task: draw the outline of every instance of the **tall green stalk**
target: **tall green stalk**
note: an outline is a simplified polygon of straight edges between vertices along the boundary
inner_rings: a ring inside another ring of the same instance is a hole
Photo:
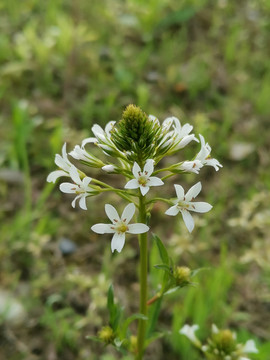
[[[140,258],[140,313],[147,316],[147,285],[148,263],[148,254],[147,233],[139,234]],[[144,345],[146,330],[147,321],[140,318],[139,322],[137,339],[138,345],[138,353],[136,356],[136,360],[141,360],[143,357],[144,349]],[[146,206],[145,197],[140,194],[139,203],[139,221],[146,224]]]

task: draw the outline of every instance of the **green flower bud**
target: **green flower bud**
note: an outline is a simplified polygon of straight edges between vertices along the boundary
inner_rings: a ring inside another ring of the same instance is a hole
[[[135,354],[137,353],[137,345],[138,347],[137,337],[133,335],[130,338],[130,351]]]
[[[119,150],[125,152],[128,160],[132,162],[137,161],[140,166],[142,166],[145,160],[153,158],[157,148],[157,146],[161,140],[161,129],[159,124],[150,119],[147,114],[143,112],[140,108],[134,105],[128,105],[124,111],[121,119],[114,127],[111,133],[111,140]]]
[[[191,272],[190,268],[183,266],[181,267],[176,267],[174,271],[174,277],[177,285],[180,286],[185,286],[189,284],[190,282],[190,278]]]
[[[98,335],[99,339],[103,341],[104,343],[108,344],[112,343],[115,338],[115,335],[113,329],[109,326],[104,326],[98,333]]]
[[[227,330],[221,330],[217,333],[212,335],[212,339],[213,345],[215,348],[219,350],[219,352],[224,352],[224,354],[229,355],[236,349],[236,344],[234,335],[231,331],[226,329]]]

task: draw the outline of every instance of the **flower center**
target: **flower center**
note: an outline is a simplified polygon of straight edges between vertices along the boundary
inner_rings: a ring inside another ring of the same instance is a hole
[[[140,176],[138,179],[138,183],[143,186],[147,186],[146,185],[148,181],[148,177],[144,176]]]
[[[118,232],[125,233],[128,229],[128,227],[124,222],[120,222],[118,226],[117,224],[116,231]]]

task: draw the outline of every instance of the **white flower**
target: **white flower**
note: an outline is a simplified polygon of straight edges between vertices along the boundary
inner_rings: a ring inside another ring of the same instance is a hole
[[[195,333],[199,328],[200,327],[196,324],[191,326],[186,324],[179,330],[179,333],[186,336],[191,342],[197,345],[201,343],[200,342],[197,338],[195,334]]]
[[[58,154],[55,155],[55,164],[62,170],[57,170],[50,173],[47,178],[47,181],[55,183],[55,182],[58,178],[62,176],[66,176],[69,177],[69,170],[72,165],[72,164],[68,159],[66,149],[66,144],[65,142],[62,148],[62,156]]]
[[[190,172],[198,174],[200,170],[203,166],[203,165],[200,160],[196,160],[192,161],[184,161],[179,167],[179,169],[184,171],[186,172]]]
[[[153,174],[154,166],[154,160],[150,159],[148,159],[145,164],[143,171],[141,169],[137,163],[138,162],[134,162],[133,168],[132,171],[135,178],[129,181],[128,182],[125,186],[126,189],[133,189],[140,188],[141,194],[144,196],[149,190],[150,186],[160,186],[164,184],[162,180],[157,177],[151,177],[152,172]]]
[[[75,208],[76,202],[78,199],[79,201],[79,205],[81,209],[86,210],[87,210],[86,203],[86,197],[90,195],[93,190],[89,185],[92,179],[89,177],[84,177],[82,181],[76,167],[72,165],[69,170],[69,174],[74,183],[64,183],[60,184],[60,190],[65,193],[73,193],[78,195],[75,198],[72,202],[72,207]]]
[[[255,340],[248,340],[243,347],[242,350],[243,353],[258,353],[258,348],[257,350],[256,345],[254,341]]]
[[[95,137],[91,137],[86,139],[82,141],[82,147],[84,148],[87,143],[94,143],[101,148],[108,155],[108,151],[115,150],[113,151],[117,150],[111,140],[111,130],[112,130],[115,123],[115,121],[110,121],[105,127],[105,132],[98,124],[94,124],[92,128],[92,132],[94,133]]]
[[[180,185],[174,185],[176,192],[177,196],[177,200],[175,201],[175,205],[170,208],[164,213],[171,216],[176,216],[180,211],[184,221],[187,228],[189,232],[192,232],[194,225],[194,221],[189,211],[199,212],[200,213],[204,213],[210,211],[212,207],[209,203],[203,202],[193,202],[193,200],[200,192],[202,188],[201,181],[192,186],[189,190],[185,196],[183,187]]]
[[[194,134],[190,134],[193,128],[193,126],[187,123],[182,126],[178,118],[174,117],[170,117],[166,119],[165,119],[163,123],[162,122],[162,127],[164,135],[164,140],[161,145],[162,148],[169,146],[170,146],[170,151],[175,151],[183,148],[187,145],[193,140],[198,141]],[[169,131],[171,127],[172,126],[173,126],[173,130]]]
[[[138,234],[144,233],[148,231],[149,227],[142,223],[129,224],[129,223],[133,216],[135,212],[135,206],[132,202],[125,207],[125,208],[120,219],[117,211],[112,205],[108,204],[105,205],[105,211],[109,219],[111,220],[112,224],[104,224],[102,223],[96,224],[91,227],[92,231],[93,231],[99,234],[110,233],[114,233],[111,243],[111,249],[113,253],[115,249],[120,253],[125,243],[125,233]]]
[[[83,146],[76,145],[73,150],[68,154],[71,155],[74,159],[79,160],[81,160],[86,162],[89,163],[90,166],[97,167],[101,167],[103,166],[103,162],[94,156],[87,152]]]
[[[219,162],[217,159],[211,158],[210,159],[211,148],[209,144],[207,143],[205,143],[205,141],[204,137],[200,134],[199,135],[201,143],[201,149],[199,153],[197,155],[195,159],[196,160],[200,160],[203,165],[212,166],[214,167],[217,172],[219,169],[219,167],[223,167]]]

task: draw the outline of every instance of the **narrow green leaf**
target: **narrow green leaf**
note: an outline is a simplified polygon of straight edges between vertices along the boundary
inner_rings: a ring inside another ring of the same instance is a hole
[[[170,259],[167,251],[164,245],[159,237],[155,234],[153,234],[153,237],[158,248],[160,257],[163,263],[164,264],[169,265],[170,263]]]
[[[107,299],[107,306],[109,310],[110,314],[111,314],[112,311],[113,313],[114,307],[114,294],[113,285],[111,284],[108,290]]]
[[[135,320],[141,319],[142,320],[148,320],[148,317],[142,314],[138,313],[137,313],[127,318],[123,324],[122,330],[123,336],[127,336],[127,332],[129,324]]]
[[[161,309],[162,297],[160,297],[151,307],[149,313],[149,317],[147,333],[147,339],[148,339],[152,338],[154,330],[155,330],[156,324],[158,320],[159,314]]]
[[[159,265],[154,265],[155,268],[160,269],[165,271],[171,275],[172,275],[172,270],[170,266],[163,264],[157,264]]]

